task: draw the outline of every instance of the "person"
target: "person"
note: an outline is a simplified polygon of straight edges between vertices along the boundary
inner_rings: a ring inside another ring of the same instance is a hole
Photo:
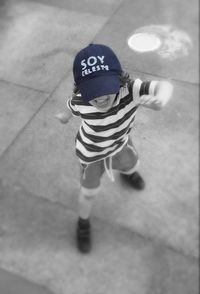
[[[73,63],[74,88],[72,97],[67,100],[67,110],[56,115],[57,118],[63,123],[67,123],[72,115],[81,117],[81,124],[75,139],[75,144],[76,154],[79,159],[81,169],[79,203],[79,213],[76,232],[77,246],[82,253],[88,253],[91,249],[91,212],[94,201],[100,189],[102,175],[106,172],[110,179],[114,182],[114,177],[113,170],[117,170],[129,185],[138,190],[144,189],[145,183],[142,177],[138,171],[139,157],[130,136],[130,132],[134,124],[135,116],[139,106],[150,108],[156,110],[160,110],[168,102],[172,95],[173,85],[168,81],[143,81],[138,78],[133,80],[129,75],[123,71],[119,59],[111,48],[106,45],[100,44],[90,44],[78,52]]]

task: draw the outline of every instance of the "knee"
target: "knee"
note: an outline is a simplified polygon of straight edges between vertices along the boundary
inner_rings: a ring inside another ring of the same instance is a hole
[[[127,170],[124,170],[120,171],[124,174],[130,175],[135,172],[136,172],[138,168],[140,163],[139,158],[136,163],[131,167],[126,169]]]
[[[133,168],[135,167],[133,166],[136,166],[139,159],[138,160],[138,155],[134,153],[130,152],[131,153],[127,154],[129,156],[124,157],[123,164],[122,163],[123,169],[124,170],[129,170]]]

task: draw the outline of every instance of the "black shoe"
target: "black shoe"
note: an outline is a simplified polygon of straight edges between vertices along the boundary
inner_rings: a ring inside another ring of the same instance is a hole
[[[91,249],[91,228],[89,219],[83,219],[79,218],[77,225],[77,246],[80,252],[83,253],[89,253]]]
[[[134,172],[133,174],[129,175],[128,175],[121,173],[121,175],[126,181],[127,182],[134,188],[138,190],[140,190],[144,189],[145,185],[145,183],[143,179],[138,172]]]

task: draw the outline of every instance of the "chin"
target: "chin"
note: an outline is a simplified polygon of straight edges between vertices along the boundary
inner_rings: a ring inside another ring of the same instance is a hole
[[[111,108],[113,104],[111,103],[110,103],[104,108],[97,107],[99,108],[97,109],[101,112],[106,112],[107,111]]]
[[[103,108],[99,108],[97,109],[101,112],[106,112],[112,107],[110,106]]]

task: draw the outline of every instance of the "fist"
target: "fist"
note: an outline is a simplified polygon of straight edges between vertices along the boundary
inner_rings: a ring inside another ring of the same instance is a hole
[[[164,81],[159,83],[159,87],[156,95],[155,96],[156,99],[161,106],[162,107],[164,107],[169,101],[172,97],[173,91],[173,86],[170,82]]]
[[[166,81],[160,81],[158,85],[154,95],[145,95],[141,96],[140,100],[140,104],[145,107],[150,108],[155,110],[159,110],[165,106],[168,103],[172,96],[173,91],[173,87],[172,84]]]
[[[140,101],[140,105],[141,105],[147,108],[150,108],[154,110],[160,110],[162,108],[162,104],[159,98],[158,100],[158,97],[149,95],[148,95],[142,95]]]

